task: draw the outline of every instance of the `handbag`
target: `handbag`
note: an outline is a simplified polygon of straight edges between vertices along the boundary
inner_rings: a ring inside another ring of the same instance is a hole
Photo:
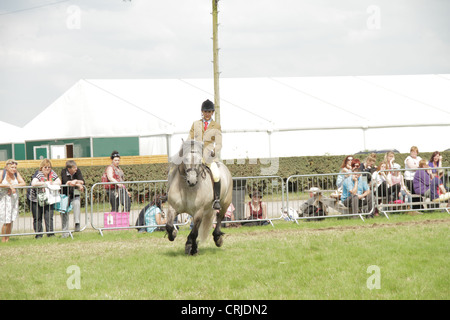
[[[72,202],[69,201],[69,197],[67,195],[63,194],[61,194],[61,200],[55,204],[55,210],[60,212],[61,213],[69,213],[72,209]]]
[[[47,185],[46,192],[48,193],[47,198],[48,198],[48,202],[50,205],[53,204],[60,202],[61,199],[60,194],[60,189],[61,189],[59,185]]]
[[[101,178],[101,181],[102,183],[109,182],[108,178],[107,177],[106,168]],[[107,189],[111,189],[111,186],[113,185],[104,185],[104,188]]]
[[[109,166],[107,167],[106,167],[104,172],[101,178],[101,183],[110,182],[107,176],[107,170]],[[116,185],[114,184],[106,184],[104,185],[103,185],[105,189],[109,190],[110,189],[115,189],[116,187]],[[115,170],[113,168],[113,174],[116,179],[116,177]]]
[[[49,185],[47,184],[44,190],[46,191],[37,192],[37,196],[39,205],[43,207],[47,205],[51,205],[61,201],[60,192],[59,194],[60,186],[58,185]]]
[[[43,207],[47,205],[48,205],[48,199],[47,192],[38,192],[37,195],[38,202],[39,206]]]

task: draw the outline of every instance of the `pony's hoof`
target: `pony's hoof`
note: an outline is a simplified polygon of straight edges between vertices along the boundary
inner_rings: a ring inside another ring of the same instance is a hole
[[[223,243],[223,240],[225,233],[215,230],[212,235],[213,235],[214,240],[215,244],[217,247],[221,247]]]
[[[185,254],[187,255],[196,256],[198,253],[197,249],[195,249],[191,246],[193,245],[186,245],[185,248]]]
[[[216,241],[215,239],[215,243],[217,247],[221,247],[223,244],[223,236],[220,236]]]
[[[166,230],[169,241],[174,241],[177,235],[177,230],[178,229],[174,228],[171,230],[170,228],[166,228]]]

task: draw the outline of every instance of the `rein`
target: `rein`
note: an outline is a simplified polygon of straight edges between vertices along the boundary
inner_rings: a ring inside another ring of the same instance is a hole
[[[198,164],[194,163],[190,168],[186,169],[186,165],[188,157],[192,158],[191,159],[191,163],[194,162],[194,159],[202,159],[203,149],[203,143],[192,141],[185,142],[181,149],[178,155],[183,157],[181,163],[177,165],[177,170],[180,176],[187,182],[187,174],[191,172],[195,172],[196,177],[198,177],[202,179],[206,179],[207,173],[209,169],[202,161]],[[191,143],[190,147],[184,147],[184,145]]]
[[[186,182],[187,176],[187,174],[191,171],[195,171],[196,175],[196,176],[200,176],[203,179],[207,178],[206,177],[207,167],[205,164],[201,164],[196,166],[192,168],[186,169],[186,167],[184,163],[180,163],[182,164],[178,165],[178,171],[181,177],[183,177]]]

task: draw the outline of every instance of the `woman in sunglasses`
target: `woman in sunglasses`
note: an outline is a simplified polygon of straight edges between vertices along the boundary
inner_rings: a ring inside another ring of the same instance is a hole
[[[36,233],[43,233],[42,218],[43,216],[48,237],[53,236],[53,214],[54,204],[45,203],[45,199],[41,197],[45,192],[44,188],[31,188],[27,194],[33,216],[33,228]],[[61,181],[58,175],[52,169],[52,162],[48,159],[43,159],[39,168],[32,177],[31,186],[36,187],[61,186]],[[42,234],[37,234],[35,238],[42,238]]]

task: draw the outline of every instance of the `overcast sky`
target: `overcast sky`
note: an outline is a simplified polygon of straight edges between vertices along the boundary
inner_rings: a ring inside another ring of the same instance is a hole
[[[80,79],[107,78],[213,78],[212,54],[212,0],[174,0],[170,1],[142,0],[123,1],[119,0],[1,0],[0,8],[0,120],[20,126],[24,125],[54,101]],[[219,5],[219,45],[221,49],[219,57],[221,77],[263,77],[412,74],[450,73],[450,1],[445,0],[220,0]]]

